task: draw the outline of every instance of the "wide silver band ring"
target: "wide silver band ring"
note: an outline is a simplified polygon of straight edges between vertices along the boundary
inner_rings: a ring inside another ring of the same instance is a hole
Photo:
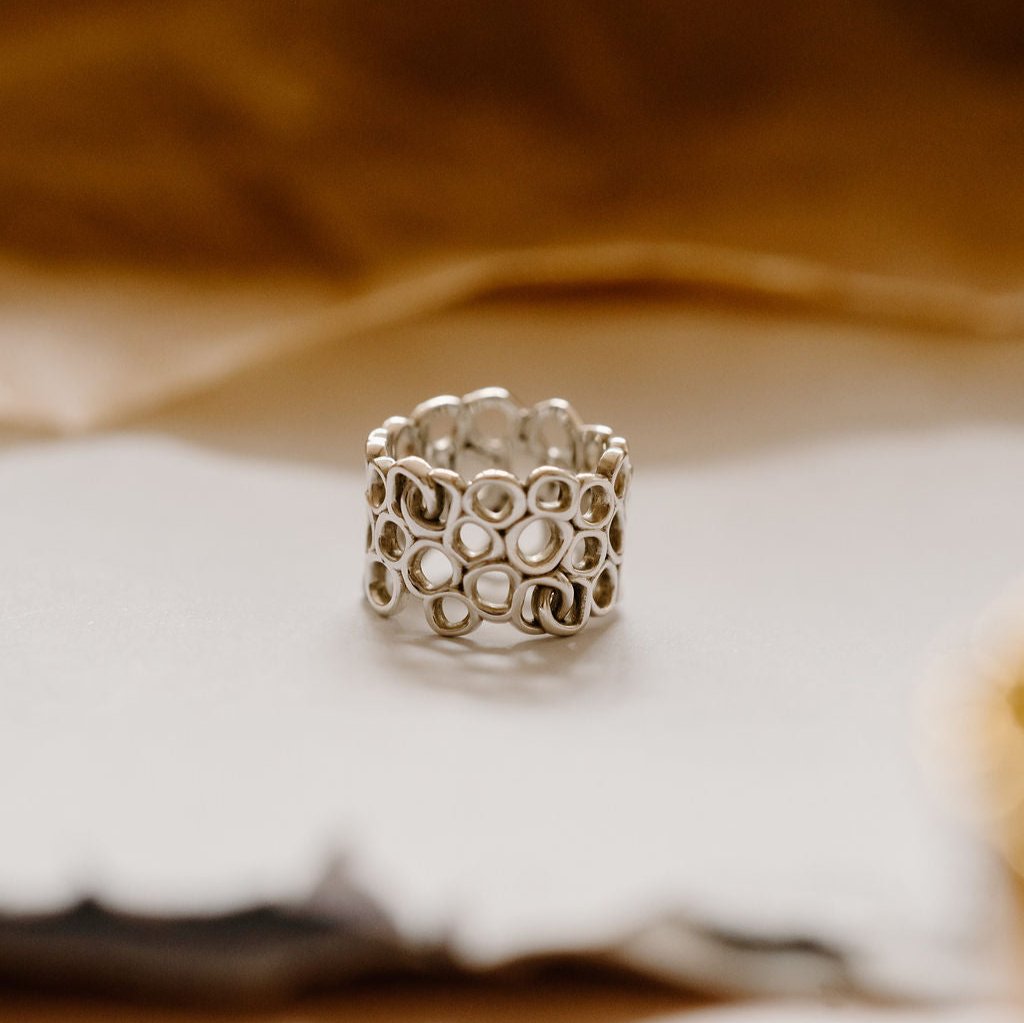
[[[568,401],[555,398],[524,408],[504,389],[491,387],[459,397],[443,395],[419,404],[408,417],[394,416],[369,434],[366,447],[366,496],[368,518],[363,588],[370,607],[385,617],[400,611],[409,593],[421,601],[428,625],[441,636],[463,636],[485,622],[509,622],[524,633],[570,636],[584,628],[592,616],[607,615],[618,602],[628,495],[632,473],[627,442],[606,426],[584,424]]]

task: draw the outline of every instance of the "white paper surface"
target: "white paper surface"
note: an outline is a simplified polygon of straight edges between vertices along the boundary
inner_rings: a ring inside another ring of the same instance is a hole
[[[495,626],[455,644],[427,634],[415,604],[402,620],[380,621],[361,605],[362,480],[356,474],[214,453],[189,444],[143,434],[9,446],[0,453],[0,790],[4,812],[0,904],[41,910],[88,893],[139,912],[213,911],[263,901],[303,903],[332,854],[351,853],[359,874],[410,937],[449,936],[466,962],[483,965],[528,952],[603,946],[673,913],[701,927],[772,939],[812,938],[838,950],[853,981],[880,992],[941,994],[977,986],[976,940],[989,929],[995,873],[967,836],[957,833],[930,798],[912,754],[912,694],[936,655],[1016,573],[1024,536],[1024,427],[1008,424],[821,439],[710,463],[640,468],[633,490],[622,611],[571,641],[538,641]],[[646,938],[623,942],[623,959],[693,981],[723,984],[721,960]]]

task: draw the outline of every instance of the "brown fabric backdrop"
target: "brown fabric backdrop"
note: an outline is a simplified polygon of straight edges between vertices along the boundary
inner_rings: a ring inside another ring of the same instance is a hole
[[[211,269],[268,269],[349,278],[430,252],[638,235],[802,254],[901,274],[962,276],[988,283],[1019,285],[1024,261],[1024,7],[1008,3],[721,1],[576,2],[178,3],[6,3],[0,61],[0,244],[31,258]]]
[[[4,5],[0,53],[0,255],[10,270],[0,289],[7,325],[0,321],[0,417],[85,426],[108,413],[116,392],[126,408],[222,375],[260,353],[284,350],[301,336],[332,336],[394,316],[505,284],[663,279],[823,300],[839,309],[978,333],[1024,333],[1024,197],[1024,8],[1007,0],[892,0],[867,3],[725,0],[380,3],[266,2],[76,3],[38,0]],[[186,373],[167,348],[206,348],[201,324],[180,337],[124,314],[119,296],[137,294],[157,322],[187,320],[208,293],[230,294],[229,309],[257,309],[260,324],[367,296],[428,271],[413,300],[387,298],[351,317],[275,329]],[[89,346],[89,365],[126,366],[121,344],[145,346],[162,371],[128,385],[107,375],[101,396],[78,369],[57,388],[60,372],[27,364],[25,333],[9,326],[15,305],[59,365]],[[102,342],[80,336],[81,302],[102,308]],[[65,307],[60,298],[70,280],[76,299]],[[280,309],[267,313],[268,296],[281,294]]]

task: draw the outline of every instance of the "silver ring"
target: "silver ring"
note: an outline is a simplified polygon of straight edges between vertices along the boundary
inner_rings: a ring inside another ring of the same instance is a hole
[[[369,435],[366,447],[366,502],[369,513],[363,591],[374,611],[386,617],[400,610],[408,594],[421,600],[427,624],[441,636],[464,636],[484,622],[509,622],[525,634],[575,635],[595,616],[608,615],[619,599],[627,500],[633,473],[626,440],[603,425],[585,425],[567,400],[552,399],[524,408],[505,389],[491,387],[459,397],[442,395],[419,404],[408,417],[393,416]]]

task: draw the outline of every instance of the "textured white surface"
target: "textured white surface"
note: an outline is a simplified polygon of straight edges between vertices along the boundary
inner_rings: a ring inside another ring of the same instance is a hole
[[[118,906],[147,911],[213,910],[261,901],[304,902],[333,852],[350,851],[362,876],[410,936],[450,932],[466,961],[483,964],[528,951],[598,946],[672,911],[697,924],[762,938],[813,938],[836,947],[856,981],[881,990],[940,993],[972,983],[972,943],[985,929],[995,882],[977,850],[947,824],[929,798],[912,755],[912,693],[947,640],[961,637],[979,609],[1016,574],[1024,537],[1024,428],[1011,425],[925,429],[881,436],[830,438],[701,465],[640,470],[634,490],[622,613],[571,641],[533,640],[494,626],[456,644],[427,635],[415,605],[401,621],[377,621],[359,601],[362,528],[361,480],[353,474],[230,456],[143,434],[9,446],[0,453],[0,786],[4,816],[0,861],[0,900],[7,907],[43,909],[91,892]],[[723,967],[681,946],[665,972],[720,982]],[[669,945],[639,937],[622,955],[655,968]]]

